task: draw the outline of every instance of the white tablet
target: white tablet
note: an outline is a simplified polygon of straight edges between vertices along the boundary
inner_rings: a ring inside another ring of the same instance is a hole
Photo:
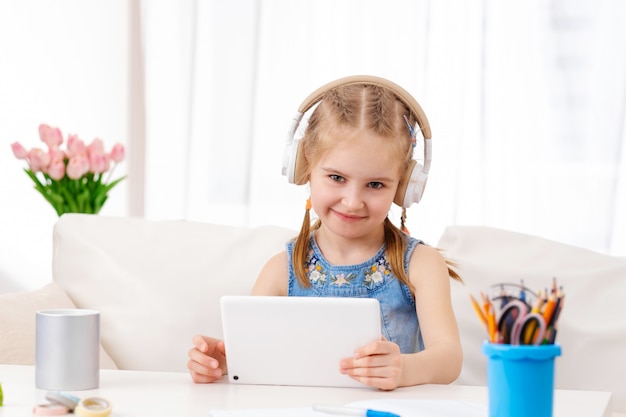
[[[381,338],[380,307],[377,299],[336,297],[227,296],[223,296],[220,301],[229,381],[236,384],[298,385],[311,386],[366,387],[351,378],[339,372],[340,359],[352,356],[356,348]]]

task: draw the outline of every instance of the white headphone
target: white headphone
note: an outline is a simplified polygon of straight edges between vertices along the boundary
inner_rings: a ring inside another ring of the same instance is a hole
[[[431,131],[427,118],[418,102],[404,89],[391,81],[378,77],[366,75],[356,75],[342,78],[331,82],[322,86],[309,95],[299,107],[297,112],[293,119],[287,136],[287,140],[283,155],[282,175],[287,176],[288,182],[299,185],[305,182],[296,182],[295,178],[303,178],[301,174],[302,164],[298,165],[298,160],[304,157],[300,137],[296,137],[296,133],[305,113],[321,100],[326,92],[340,86],[355,84],[364,84],[377,86],[389,89],[409,108],[415,117],[424,137],[424,164],[422,165],[414,159],[410,163],[400,181],[394,201],[397,205],[407,208],[420,201],[424,191],[432,158]]]

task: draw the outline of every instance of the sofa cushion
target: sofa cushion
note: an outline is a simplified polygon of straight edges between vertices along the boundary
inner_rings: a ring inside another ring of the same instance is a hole
[[[0,295],[0,347],[0,364],[35,365],[36,311],[40,310],[61,308],[66,309],[72,309],[76,307],[58,284],[53,282],[35,291],[10,293]],[[100,347],[100,367],[104,369],[116,369],[116,365],[106,352]]]
[[[62,216],[55,225],[53,235],[53,280],[60,284],[77,306],[99,310],[101,314],[101,341],[120,369],[167,371],[186,371],[187,353],[192,345],[192,337],[198,333],[222,338],[219,299],[224,294],[249,294],[256,278],[265,262],[274,254],[284,249],[285,242],[296,235],[294,231],[277,227],[242,228],[185,221],[152,221],[136,218],[109,217],[80,214],[68,214]]]
[[[613,407],[615,411],[626,412],[626,385],[623,380],[626,373],[626,276],[626,258],[608,256],[533,236],[486,227],[452,226],[446,229],[438,244],[448,258],[458,263],[465,285],[453,284],[453,302],[461,333],[465,358],[462,372],[457,382],[463,384],[486,384],[486,359],[481,352],[481,345],[487,336],[471,306],[468,292],[476,295],[497,283],[520,283],[521,278],[530,289],[542,290],[550,286],[554,276],[565,293],[564,307],[560,316],[557,341],[562,347],[562,355],[555,360],[555,387],[563,389],[613,391]]]

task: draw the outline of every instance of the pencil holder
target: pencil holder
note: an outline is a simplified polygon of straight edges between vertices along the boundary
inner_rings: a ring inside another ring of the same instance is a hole
[[[35,367],[35,384],[37,388],[55,391],[62,391],[85,390],[99,388],[99,379],[100,313],[94,310],[78,309],[52,309],[36,311],[36,344]]]
[[[538,345],[519,345],[497,344],[485,342],[482,351],[487,357],[487,380],[489,400],[489,417],[551,417],[553,410],[554,382],[554,358],[561,355],[561,348],[559,344]]]

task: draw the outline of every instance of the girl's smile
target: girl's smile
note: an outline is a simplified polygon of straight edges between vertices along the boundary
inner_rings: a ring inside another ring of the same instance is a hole
[[[353,222],[358,221],[365,218],[365,216],[360,216],[352,214],[348,214],[340,212],[336,210],[330,209],[330,211],[336,215],[342,220],[348,222]]]

